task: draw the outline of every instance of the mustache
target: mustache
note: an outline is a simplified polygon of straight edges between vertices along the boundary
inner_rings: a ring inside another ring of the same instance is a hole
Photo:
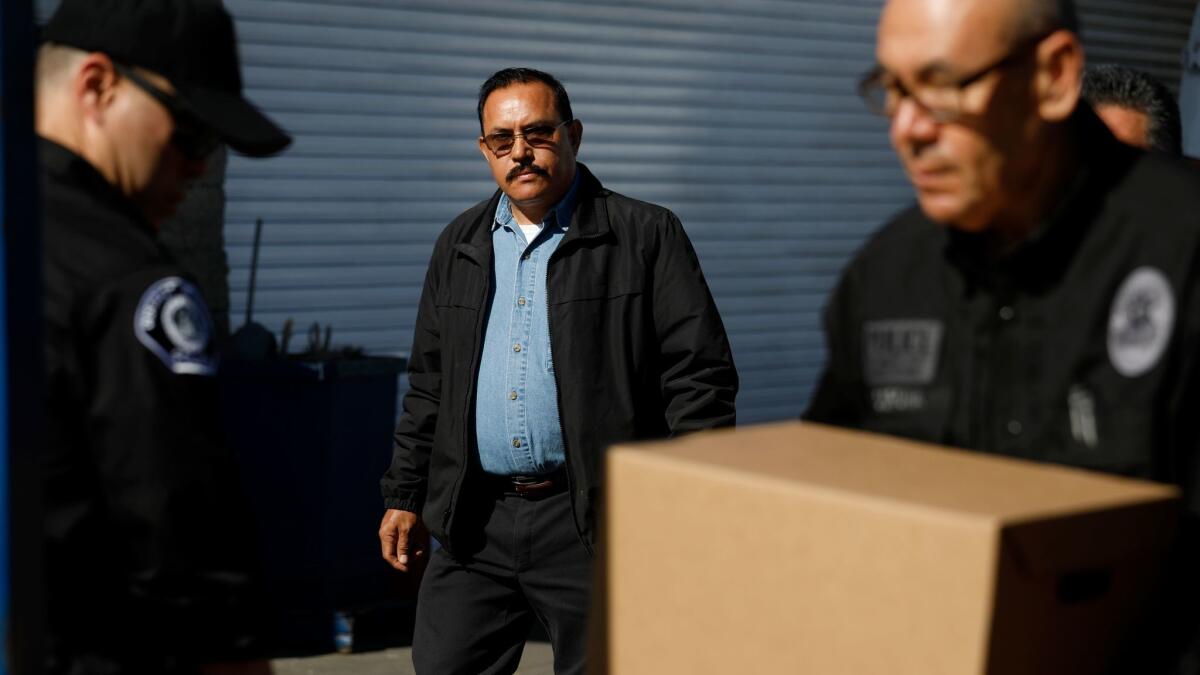
[[[510,181],[514,179],[522,173],[530,172],[543,177],[548,177],[548,172],[544,169],[533,164],[521,165],[510,170],[506,176],[506,181]]]

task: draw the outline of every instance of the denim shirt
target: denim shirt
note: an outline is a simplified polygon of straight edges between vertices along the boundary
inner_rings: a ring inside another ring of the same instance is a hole
[[[494,256],[493,294],[488,312],[476,396],[476,437],[482,468],[487,474],[536,476],[554,471],[566,462],[551,349],[546,296],[548,261],[568,229],[575,206],[579,173],[564,198],[547,214],[536,237],[529,243],[513,215],[508,195],[502,195],[497,208],[492,233]]]

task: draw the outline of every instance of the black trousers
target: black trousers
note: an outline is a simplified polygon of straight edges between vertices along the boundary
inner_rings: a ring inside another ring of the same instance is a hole
[[[534,619],[540,621],[551,641],[556,675],[584,673],[586,650],[586,622],[592,561],[578,535],[573,521],[569,493],[565,491],[539,499],[503,494],[479,502],[473,515],[482,529],[475,545],[462,552],[455,538],[456,558],[439,549],[432,555],[419,590],[413,646],[413,660],[417,675],[475,675],[512,674],[517,667]]]

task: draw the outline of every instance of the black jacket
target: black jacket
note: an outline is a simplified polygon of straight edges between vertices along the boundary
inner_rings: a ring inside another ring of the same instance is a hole
[[[47,381],[46,442],[42,453],[51,672],[185,673],[192,663],[241,657],[254,636],[247,620],[252,594],[248,514],[242,507],[240,484],[232,456],[219,441],[210,323],[202,297],[154,239],[152,228],[86,160],[47,140],[40,144],[43,195],[44,291]]]
[[[989,255],[981,238],[934,224],[915,207],[902,213],[871,240],[847,268],[827,308],[825,321],[830,357],[805,419],[1038,461],[1050,462],[1178,484],[1184,492],[1185,514],[1156,617],[1132,643],[1131,665],[1112,672],[1176,672],[1173,660],[1190,643],[1192,666],[1177,672],[1194,672],[1200,653],[1200,574],[1200,502],[1197,455],[1200,433],[1200,173],[1183,163],[1118,143],[1091,110],[1081,106],[1073,121],[1083,165],[1057,210],[1016,249],[1003,256]]]
[[[738,381],[725,331],[693,250],[678,219],[669,210],[606,191],[583,165],[577,207],[566,235],[550,259],[547,283],[551,343],[576,524],[585,544],[592,546],[605,447],[616,442],[651,438],[733,424]],[[474,398],[493,271],[491,227],[501,192],[462,214],[445,229],[435,246],[421,298],[409,368],[410,387],[396,431],[393,463],[381,482],[386,507],[418,512],[437,539],[453,552],[456,513],[481,472],[475,447]]]
[[[915,207],[905,211],[868,242],[846,270],[825,312],[830,358],[805,418],[998,454],[1052,462],[1175,483],[1184,488],[1193,511],[1199,508],[1195,459],[1200,426],[1200,257],[1200,178],[1195,170],[1167,157],[1144,153],[1117,142],[1090,109],[1081,108],[1073,121],[1083,164],[1058,209],[1018,248],[1002,256],[989,255],[981,238],[932,223]]]

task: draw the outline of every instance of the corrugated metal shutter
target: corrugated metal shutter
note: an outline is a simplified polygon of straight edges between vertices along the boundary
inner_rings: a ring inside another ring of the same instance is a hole
[[[543,0],[345,1],[226,0],[237,21],[249,94],[296,135],[296,145],[281,158],[259,162],[230,157],[226,239],[230,257],[233,317],[242,316],[254,219],[265,218],[256,318],[277,332],[287,316],[302,328],[314,321],[334,324],[335,342],[360,344],[373,351],[405,351],[409,345],[420,285],[433,240],[447,221],[495,189],[475,146],[474,95],[483,78],[503,66],[526,65],[546,69],[564,80],[585,130],[581,157],[610,188],[669,207],[679,214],[694,241],[732,338],[744,388],[738,404],[744,422],[794,416],[803,407],[825,355],[818,315],[837,273],[865,236],[911,197],[887,144],[884,122],[867,114],[853,93],[856,77],[870,65],[880,0],[671,0],[564,2]],[[1195,0],[1091,0],[1079,3],[1091,58],[1142,67],[1176,87],[1179,59]]]
[[[1186,43],[1197,0],[1086,0],[1078,3],[1084,38],[1089,61],[1122,64],[1148,72],[1166,83],[1174,93],[1178,91],[1183,49]]]
[[[760,1],[544,2],[521,0],[320,3],[259,0],[232,0],[251,94],[296,134],[296,145],[285,157],[265,162],[230,161],[228,179],[228,241],[236,317],[242,300],[253,218],[265,218],[257,316],[275,330],[286,317],[334,323],[335,336],[378,350],[407,350],[424,267],[435,236],[453,216],[491,193],[495,186],[476,148],[475,94],[483,79],[501,67],[527,64],[563,78],[585,131],[581,158],[612,189],[669,207],[679,214],[694,242],[730,332],[742,378],[741,419],[749,421],[797,415],[824,355],[816,318],[835,274],[863,237],[910,194],[888,150],[882,121],[867,114],[854,95],[855,78],[870,65],[877,1],[807,2]]]

